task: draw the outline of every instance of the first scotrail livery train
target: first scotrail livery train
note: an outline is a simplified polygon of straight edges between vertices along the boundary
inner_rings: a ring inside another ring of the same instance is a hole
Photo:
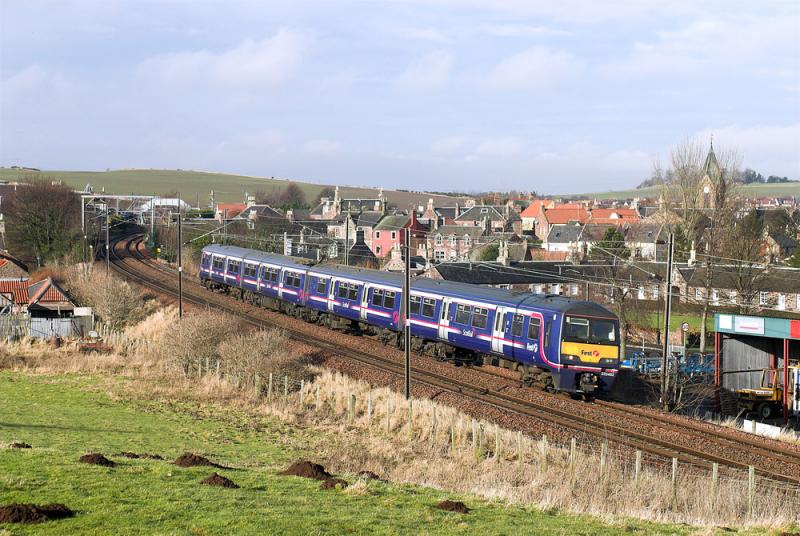
[[[619,330],[617,317],[599,304],[557,296],[536,294],[423,278],[413,278],[411,282],[410,313],[412,350],[455,362],[496,363],[520,370],[525,381],[540,383],[546,388],[590,397],[610,389],[618,372],[619,356]],[[345,329],[375,336],[387,343],[402,344],[402,274],[329,264],[308,266],[290,257],[232,246],[211,245],[203,248],[199,277],[206,288],[231,293],[246,301],[333,328]]]

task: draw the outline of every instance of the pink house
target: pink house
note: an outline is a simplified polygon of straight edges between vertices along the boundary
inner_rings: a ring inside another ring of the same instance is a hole
[[[371,245],[372,250],[376,256],[380,258],[388,256],[396,245],[405,245],[403,229],[407,227],[411,228],[412,246],[413,252],[418,244],[424,241],[426,236],[427,230],[416,218],[416,214],[411,210],[411,215],[392,215],[386,216],[374,227]]]

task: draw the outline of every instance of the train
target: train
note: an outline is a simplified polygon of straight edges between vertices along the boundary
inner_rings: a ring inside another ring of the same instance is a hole
[[[620,332],[618,318],[602,305],[556,295],[547,295],[424,278],[412,278],[410,285],[410,326],[412,351],[460,364],[493,364],[519,371],[523,381],[531,385],[537,384],[549,391],[558,391],[589,398],[609,392],[619,371]],[[308,265],[292,257],[234,246],[213,244],[203,247],[198,276],[204,288],[230,294],[244,301],[330,328],[373,336],[386,344],[403,347],[403,274],[332,264]]]

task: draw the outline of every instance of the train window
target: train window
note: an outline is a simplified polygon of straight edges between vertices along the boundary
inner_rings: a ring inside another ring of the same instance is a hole
[[[229,259],[228,264],[227,271],[230,272],[239,274],[240,262],[241,261]]]
[[[544,345],[545,347],[549,347],[550,343],[550,334],[552,322],[548,319],[545,323],[544,338]]]
[[[467,305],[462,304],[458,304],[454,321],[457,323],[467,325],[470,323],[470,318],[472,310],[472,307]]]
[[[358,298],[358,286],[354,284],[350,284],[349,286],[348,293],[348,299],[352,301],[356,301]]]
[[[202,255],[201,264],[204,267],[208,267],[210,258],[209,254],[205,253]]]
[[[435,300],[431,298],[424,298],[422,306],[422,316],[430,318],[434,318],[435,314]]]
[[[538,340],[540,335],[540,319],[536,318],[530,318],[528,330],[528,338],[532,340]]]
[[[421,314],[421,297],[412,295],[410,298],[410,314],[414,314],[419,315]]]
[[[318,278],[317,283],[317,288],[316,292],[319,294],[326,294],[327,288],[327,280],[322,278]]]
[[[213,268],[217,270],[222,270],[224,266],[224,258],[222,257],[214,257],[213,260]]]
[[[286,272],[285,276],[284,281],[285,286],[300,287],[301,283],[301,279],[299,274],[292,272]]]
[[[275,268],[270,268],[268,269],[269,275],[269,281],[274,282],[278,282],[279,273],[279,269]]]
[[[383,306],[384,292],[382,289],[374,289],[372,297],[372,302],[371,302],[373,306]]]
[[[347,284],[343,282],[340,282],[338,287],[337,296],[344,299],[347,298]]]
[[[244,266],[244,276],[246,277],[250,277],[255,278],[257,274],[258,266],[253,264],[246,263]]]
[[[512,337],[521,337],[523,332],[524,316],[519,314],[514,314],[512,319],[511,332]]]
[[[474,308],[474,312],[472,320],[472,325],[479,329],[486,329],[488,322],[488,309],[476,307]]]
[[[385,291],[385,294],[383,306],[389,309],[394,309],[396,292],[392,291]]]

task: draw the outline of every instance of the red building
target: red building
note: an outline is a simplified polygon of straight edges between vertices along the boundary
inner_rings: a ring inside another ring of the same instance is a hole
[[[416,249],[419,243],[424,242],[427,234],[427,228],[416,219],[415,213],[411,210],[411,215],[392,215],[386,216],[374,227],[371,245],[372,250],[376,256],[380,258],[388,256],[395,246],[405,244],[404,233],[405,228],[411,228],[412,245],[412,254],[416,254]]]

